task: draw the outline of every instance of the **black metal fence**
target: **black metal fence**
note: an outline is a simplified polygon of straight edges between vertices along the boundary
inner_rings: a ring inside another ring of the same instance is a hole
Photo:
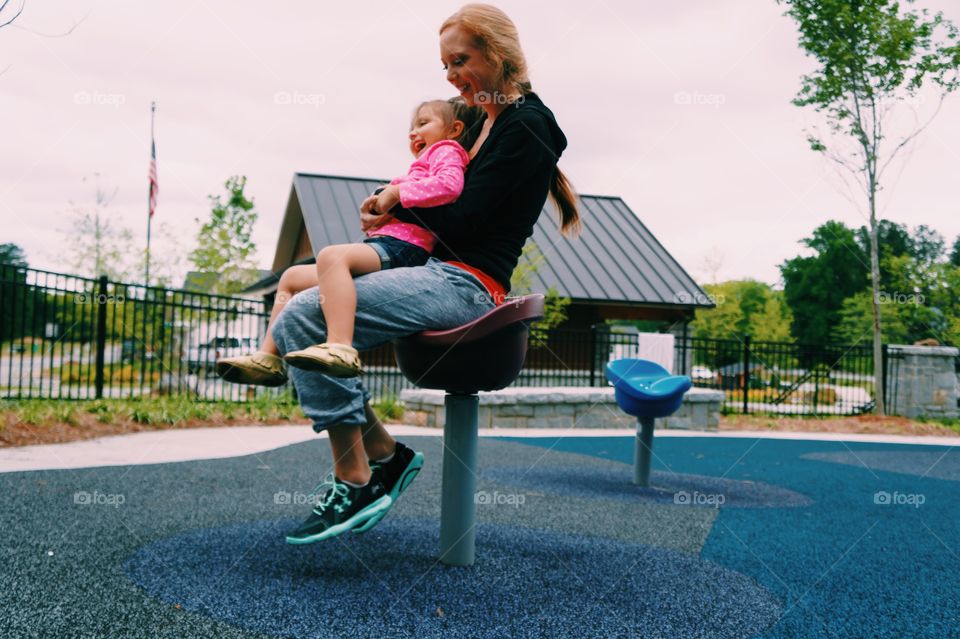
[[[215,358],[254,350],[267,324],[267,310],[264,301],[197,293],[109,281],[106,277],[93,279],[0,264],[0,397],[73,399],[126,398],[148,395],[187,394],[202,400],[243,400],[252,397],[252,389],[224,383],[212,374]],[[259,389],[255,392],[289,392],[285,390]]]
[[[84,399],[186,394],[201,400],[245,401],[264,393],[290,393],[290,389],[254,388],[225,383],[212,372],[216,358],[255,350],[266,330],[269,310],[262,300],[204,294],[71,276],[58,273],[0,265],[0,397]],[[696,386],[723,391],[725,412],[806,415],[854,414],[872,410],[874,399],[873,357],[870,345],[816,346],[774,342],[677,338],[673,351],[674,371],[691,376]],[[524,368],[514,385],[544,387],[605,386],[604,365],[613,358],[650,356],[636,332],[618,332],[605,324],[586,330],[534,331]],[[397,395],[411,384],[398,371],[390,345],[364,353],[365,383],[375,397]],[[884,370],[896,367],[895,355]]]
[[[874,362],[872,346],[868,344],[846,345],[814,345],[752,340],[747,337],[742,340],[721,340],[689,338],[677,342],[678,371],[691,376],[696,387],[715,389],[724,393],[724,410],[733,413],[789,414],[794,415],[847,415],[863,413],[873,409],[875,400]]]

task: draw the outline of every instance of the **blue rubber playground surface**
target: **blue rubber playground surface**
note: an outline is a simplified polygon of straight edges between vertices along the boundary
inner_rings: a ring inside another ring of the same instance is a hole
[[[402,438],[426,455],[425,469],[382,523],[369,532],[302,547],[286,546],[283,534],[309,511],[309,492],[331,465],[328,443],[318,440],[243,457],[176,463],[0,474],[4,502],[0,560],[0,637],[791,637],[959,637],[960,617],[960,450],[939,446],[716,437],[661,437],[656,440],[652,489],[631,486],[631,437],[482,438],[479,447],[477,564],[465,569],[437,563],[441,443],[435,436]]]

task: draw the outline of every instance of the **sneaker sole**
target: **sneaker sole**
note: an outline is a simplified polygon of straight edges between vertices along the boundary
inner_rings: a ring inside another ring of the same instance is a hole
[[[391,503],[389,507],[380,514],[362,526],[353,529],[354,533],[359,534],[365,532],[375,526],[387,513],[392,506],[416,477],[422,468],[423,464],[424,458],[422,453],[416,453],[392,490],[388,494],[391,498]]]
[[[384,495],[346,521],[329,528],[320,533],[304,537],[286,537],[286,543],[296,545],[303,545],[317,542],[337,536],[362,524],[366,524],[373,517],[382,517],[392,504],[392,499],[390,495]]]
[[[303,370],[319,372],[335,377],[346,378],[355,377],[361,374],[363,370],[342,367],[342,366],[328,364],[328,363],[311,357],[286,355],[283,360],[290,365]]]

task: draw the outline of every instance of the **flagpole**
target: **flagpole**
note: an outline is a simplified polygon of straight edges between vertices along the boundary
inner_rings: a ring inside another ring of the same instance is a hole
[[[150,262],[150,250],[151,228],[153,208],[152,203],[154,185],[151,179],[148,190],[148,213],[147,236],[145,268],[145,286],[149,286]],[[154,121],[156,106],[156,102],[151,102],[151,162],[155,164],[154,125]]]

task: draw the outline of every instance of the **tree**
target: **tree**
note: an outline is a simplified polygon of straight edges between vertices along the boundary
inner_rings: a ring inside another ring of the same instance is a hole
[[[537,244],[531,238],[525,245],[511,278],[511,293],[515,295],[524,295],[532,293],[534,288],[534,278],[545,258]],[[545,343],[547,339],[547,331],[561,325],[567,318],[567,309],[571,302],[570,298],[562,296],[554,286],[549,286],[545,294],[544,307],[544,318],[531,326],[531,336],[534,337],[533,344],[538,345]]]
[[[950,264],[957,267],[960,267],[960,236],[958,236],[954,242],[951,251],[949,258]]]
[[[888,266],[892,260],[906,256],[913,258],[916,262],[916,268],[921,271],[928,270],[943,256],[945,243],[943,237],[935,230],[923,224],[914,227],[912,232],[903,224],[882,219],[878,221],[878,252],[880,292],[900,291]],[[869,255],[870,250],[869,227],[861,226],[856,235],[865,255]]]
[[[741,339],[746,336],[763,341],[790,341],[790,314],[783,301],[783,294],[766,284],[751,279],[702,285],[716,305],[713,309],[697,309],[691,327],[694,337],[716,339]]]
[[[132,232],[127,228],[116,224],[107,214],[107,210],[117,192],[117,188],[109,195],[99,186],[99,179],[95,188],[94,203],[91,208],[80,207],[71,201],[70,227],[61,231],[66,245],[70,247],[66,260],[67,265],[75,272],[83,276],[94,278],[104,275],[117,282],[128,278],[134,265],[135,251]]]
[[[175,278],[182,277],[181,271],[184,254],[174,230],[167,223],[155,224],[152,231],[153,238],[150,259],[150,286],[171,288],[175,287]],[[140,274],[145,273],[146,263],[146,251],[144,247],[137,257],[138,263],[136,273]]]
[[[23,334],[24,318],[31,317],[23,305],[31,304],[35,296],[28,293],[28,289],[26,273],[23,269],[29,267],[23,250],[19,245],[11,243],[2,243],[0,247],[0,343]]]
[[[232,176],[224,184],[227,192],[226,202],[218,195],[208,195],[212,205],[211,217],[208,222],[202,224],[197,234],[197,247],[190,253],[189,258],[196,270],[205,273],[216,274],[210,292],[221,294],[237,293],[255,280],[257,273],[254,260],[256,246],[252,239],[253,227],[258,217],[253,200],[246,197],[244,191],[247,181],[246,176]]]
[[[4,243],[0,245],[0,264],[10,265],[16,267],[25,268],[28,266],[25,254],[23,250],[19,245],[12,243]]]
[[[828,221],[815,229],[811,237],[806,238],[801,242],[816,253],[811,256],[801,256],[785,261],[780,267],[784,283],[784,299],[793,316],[792,333],[798,342],[806,344],[825,345],[831,340],[831,328],[838,322],[840,310],[846,298],[863,290],[868,284],[867,258],[851,229],[839,221]]]
[[[898,1],[884,0],[778,0],[790,7],[786,14],[795,19],[800,29],[800,46],[820,64],[813,73],[803,76],[801,88],[793,103],[800,107],[811,106],[826,118],[830,139],[808,133],[808,141],[814,151],[823,153],[840,167],[845,180],[848,174],[861,189],[867,200],[870,228],[870,251],[875,379],[882,377],[879,256],[878,251],[877,196],[887,168],[900,151],[924,129],[936,115],[946,96],[960,86],[960,46],[956,43],[958,29],[939,12],[931,17],[928,11],[902,11]],[[893,108],[915,98],[924,87],[934,85],[940,95],[936,110],[926,122],[901,135],[889,150],[883,143],[888,138]],[[876,413],[884,414],[883,392],[877,384]],[[853,144],[853,149],[844,148],[843,140]]]

